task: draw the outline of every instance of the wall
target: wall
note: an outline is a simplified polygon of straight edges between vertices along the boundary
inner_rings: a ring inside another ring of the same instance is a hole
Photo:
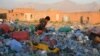
[[[44,18],[46,16],[50,16],[51,17],[51,21],[57,21],[61,22],[63,20],[64,16],[68,17],[71,21],[71,22],[75,23],[73,22],[80,22],[80,17],[83,16],[83,19],[86,20],[87,20],[87,17],[89,17],[89,23],[95,24],[96,23],[100,23],[100,12],[99,11],[97,12],[72,12],[74,13],[70,12],[72,13],[67,13],[60,11],[49,9],[51,10],[42,11],[36,10],[29,8],[19,8],[11,10],[10,10],[8,14],[7,12],[7,19],[9,20],[13,20],[18,19],[22,21],[27,21],[26,16],[30,17],[28,16],[30,15],[26,15],[27,13],[30,14],[31,19],[30,20],[30,21],[39,20],[40,18]],[[0,12],[2,12],[1,10]],[[5,11],[4,10],[4,12],[5,12]],[[31,15],[32,15],[32,16],[31,17]]]

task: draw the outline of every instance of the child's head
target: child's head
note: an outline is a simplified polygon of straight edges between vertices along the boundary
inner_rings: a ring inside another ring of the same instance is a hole
[[[46,15],[45,20],[50,21],[50,17],[48,15],[47,17]]]

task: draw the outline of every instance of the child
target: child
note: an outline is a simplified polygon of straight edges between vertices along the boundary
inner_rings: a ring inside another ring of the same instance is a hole
[[[39,20],[39,24],[37,25],[35,29],[36,29],[37,32],[39,30],[46,31],[46,28],[45,28],[48,22],[49,20],[50,22],[50,18],[51,17],[47,16],[46,17]]]

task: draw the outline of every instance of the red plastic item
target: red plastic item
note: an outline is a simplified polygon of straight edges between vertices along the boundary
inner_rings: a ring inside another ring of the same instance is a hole
[[[9,26],[6,24],[0,24],[0,29],[3,29],[4,31],[4,33],[6,33],[10,31],[10,26]]]
[[[43,33],[43,30],[37,30],[37,34],[40,35]]]
[[[22,40],[29,40],[29,33],[25,31],[17,31],[19,32],[14,32],[11,34],[12,38],[13,38],[19,41]]]

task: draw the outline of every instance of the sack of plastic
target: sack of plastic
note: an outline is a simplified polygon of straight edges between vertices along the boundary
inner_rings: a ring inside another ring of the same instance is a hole
[[[6,24],[0,24],[0,29],[4,30],[3,31],[3,33],[6,33],[10,31],[10,26]]]
[[[72,30],[71,27],[67,26],[63,26],[65,27],[61,27],[57,30],[60,32],[65,32],[66,33],[71,31]]]
[[[22,49],[22,44],[16,40],[15,39],[11,39],[13,40],[8,41],[7,45],[9,45],[11,49],[12,50],[18,52],[20,52]]]

